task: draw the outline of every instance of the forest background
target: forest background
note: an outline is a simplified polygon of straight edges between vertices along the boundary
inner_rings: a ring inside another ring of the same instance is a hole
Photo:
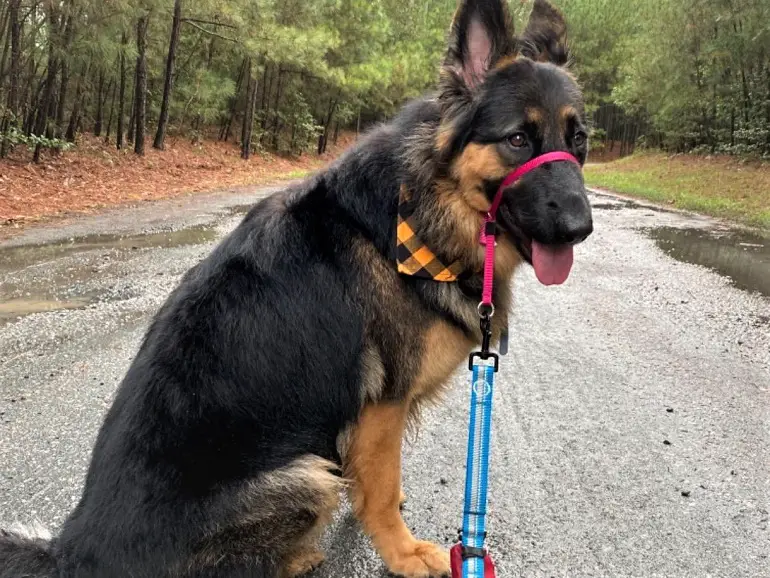
[[[3,0],[0,4],[0,159],[0,219],[13,223],[41,214],[223,185],[296,177],[325,163],[370,124],[390,118],[404,102],[433,88],[456,0]],[[770,226],[770,109],[770,3],[765,0],[554,0],[568,18],[573,69],[584,89],[592,125],[592,161],[619,161],[587,168],[589,183]],[[520,30],[532,5],[528,0],[513,0],[510,5]],[[79,207],[78,195],[91,198]],[[706,194],[707,203],[692,200]]]

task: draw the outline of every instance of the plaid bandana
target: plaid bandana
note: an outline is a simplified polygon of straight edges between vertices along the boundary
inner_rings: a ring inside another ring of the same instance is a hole
[[[398,273],[441,282],[454,282],[463,271],[461,263],[457,261],[447,266],[419,239],[415,232],[413,217],[415,204],[411,199],[406,188],[402,186],[400,196],[398,211],[397,240],[396,252]]]

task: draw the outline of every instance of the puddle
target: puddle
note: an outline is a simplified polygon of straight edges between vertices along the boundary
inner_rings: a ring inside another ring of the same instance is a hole
[[[85,295],[69,299],[63,300],[37,298],[33,297],[5,300],[0,303],[0,326],[16,320],[21,317],[37,313],[54,311],[82,309],[99,300],[97,295]]]
[[[107,234],[86,236],[53,243],[12,247],[0,250],[0,270],[9,271],[43,263],[78,253],[96,250],[122,250],[126,251],[150,248],[169,248],[200,244],[215,240],[218,235],[217,230],[207,226],[198,226],[179,230],[125,236]]]
[[[595,191],[590,191],[589,196],[591,200],[591,205],[593,209],[612,211],[621,211],[626,209],[639,210],[646,210],[655,213],[671,213],[666,208],[657,206],[652,204],[643,204],[630,199],[622,198],[600,193]]]
[[[669,227],[663,227],[645,231],[662,250],[672,257],[680,261],[705,266],[730,279],[735,286],[743,290],[754,291],[770,297],[770,239],[754,234],[735,231],[725,232],[718,232],[700,229],[681,229]]]
[[[596,203],[592,205],[592,209],[608,210],[613,211],[618,211],[623,210],[627,208],[633,208],[633,205],[629,204],[613,203]]]
[[[208,226],[198,226],[175,231],[167,231],[134,235],[91,235],[52,243],[19,246],[0,249],[0,304],[0,327],[30,314],[45,312],[82,309],[108,297],[109,290],[84,290],[84,285],[104,274],[104,263],[116,262],[114,252],[128,252],[151,248],[170,248],[201,244],[216,240],[218,236],[217,230]],[[57,259],[93,251],[108,253],[102,256],[108,258],[112,252],[112,259],[95,263],[93,259],[60,263]],[[19,273],[26,268],[47,265],[30,273]]]

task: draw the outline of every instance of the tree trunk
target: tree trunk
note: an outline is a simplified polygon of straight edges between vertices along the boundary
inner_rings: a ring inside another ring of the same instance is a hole
[[[77,128],[80,121],[81,101],[83,97],[82,91],[83,79],[88,73],[88,65],[86,68],[82,76],[78,80],[76,88],[75,98],[69,121],[67,130],[64,138],[69,142],[73,143],[77,132]]]
[[[330,105],[325,119],[324,120],[324,128],[323,133],[319,136],[318,149],[318,155],[325,154],[329,135],[329,131],[333,116],[339,99],[336,97],[330,100]]]
[[[118,115],[117,124],[117,131],[116,146],[118,150],[123,149],[124,139],[124,116],[125,100],[126,78],[125,48],[127,43],[127,36],[124,30],[122,35],[120,61],[120,79]]]
[[[253,122],[253,108],[254,96],[253,92],[255,85],[252,79],[252,72],[251,59],[247,59],[246,82],[246,92],[245,107],[241,135],[241,157],[245,160],[250,159]]]
[[[64,132],[64,120],[66,103],[68,92],[70,76],[70,72],[68,58],[65,56],[61,61],[61,72],[60,87],[56,112],[55,137],[61,137]],[[73,17],[69,16],[64,27],[63,42],[63,53],[66,55],[71,43],[73,27]]]
[[[765,144],[765,151],[766,153],[770,152],[770,61],[767,61],[765,72],[766,76],[766,83],[765,106],[765,118],[767,134]]]
[[[54,55],[54,49],[52,43],[49,49],[49,61],[47,75],[43,91],[43,95],[40,101],[37,113],[37,118],[34,129],[34,134],[40,136],[45,136],[48,124],[49,112],[53,98],[55,82],[58,68],[58,64]],[[42,148],[40,144],[37,144],[34,151],[33,160],[37,164],[40,160],[41,152]]]
[[[111,99],[109,116],[105,138],[105,143],[108,143],[110,136],[113,122],[113,118],[115,102],[116,91],[116,87],[113,83],[112,90],[112,95]]]
[[[4,9],[0,18],[0,37],[4,37],[2,55],[0,58],[0,81],[5,77],[6,71],[6,64],[11,42],[11,36],[10,32],[11,28],[10,21],[10,16],[11,8],[9,2],[7,10]],[[0,96],[2,93],[2,83],[0,82]]]
[[[19,17],[20,5],[21,0],[10,0],[9,11],[9,21],[11,49],[10,80],[9,90],[7,102],[7,108],[2,128],[3,133],[7,133],[11,126],[18,126],[18,102],[21,66],[21,25]],[[0,158],[6,158],[8,151],[8,144],[4,139],[0,147]]]
[[[358,112],[356,130],[356,134],[357,138],[360,134],[361,124],[361,108],[359,105]]]
[[[181,0],[175,0],[171,34],[168,54],[166,64],[164,89],[159,121],[153,147],[160,150],[164,150],[164,144],[169,116],[169,110],[171,94],[173,87],[174,66],[177,48],[179,42],[181,23],[182,4]]]
[[[278,70],[277,86],[273,110],[274,114],[274,119],[272,130],[272,146],[274,150],[278,150],[278,146],[280,123],[280,119],[279,110],[282,87],[282,77],[284,72],[281,65],[279,65]]]
[[[97,92],[97,106],[95,114],[94,131],[94,136],[98,137],[101,136],[103,117],[103,111],[104,77],[104,70],[100,68]],[[109,86],[107,89],[107,96],[109,96]]]
[[[128,126],[127,141],[132,144],[134,143],[136,124],[136,89],[137,79],[136,70],[135,68],[133,77],[131,98],[130,105],[130,113]]]
[[[741,75],[743,94],[743,110],[744,122],[747,128],[750,120],[749,113],[750,115],[751,103],[750,91],[749,89],[745,71],[743,64],[741,64]]]
[[[136,122],[135,153],[141,156],[145,154],[145,142],[146,105],[147,83],[147,62],[146,58],[147,42],[147,35],[149,16],[148,14],[139,18],[137,25],[137,48],[138,52],[136,70],[136,87],[135,91],[136,109]]]
[[[224,140],[226,143],[230,136],[234,119],[236,115],[238,102],[242,88],[248,60],[245,57],[239,71],[236,86],[235,96],[233,97],[229,115],[221,131],[220,130],[219,140]]]
[[[269,69],[269,84],[263,88],[263,100],[261,108],[263,112],[261,124],[262,135],[260,139],[264,139],[265,133],[266,135],[267,124],[269,120],[270,106],[270,97],[272,92],[274,81],[273,67],[267,62],[266,67],[265,74],[267,74]]]

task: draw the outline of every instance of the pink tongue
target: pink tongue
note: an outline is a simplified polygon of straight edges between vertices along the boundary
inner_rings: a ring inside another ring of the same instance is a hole
[[[532,243],[532,261],[535,272],[538,279],[542,284],[547,286],[554,285],[561,285],[568,279],[573,263],[573,247],[568,245],[566,246],[546,246],[534,241]]]

